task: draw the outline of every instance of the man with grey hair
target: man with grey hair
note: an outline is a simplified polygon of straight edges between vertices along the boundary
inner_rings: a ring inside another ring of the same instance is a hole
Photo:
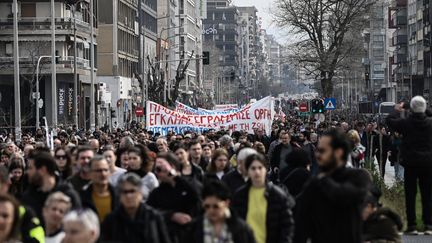
[[[224,148],[228,153],[230,158],[234,153],[233,146],[233,140],[230,135],[225,135],[220,138],[219,137],[219,141],[221,148]]]
[[[402,134],[402,142],[400,147],[401,159],[401,163],[404,167],[404,182],[406,209],[407,219],[408,223],[407,234],[417,234],[416,225],[416,200],[417,186],[419,186],[422,200],[423,216],[422,218],[425,226],[424,233],[428,235],[432,235],[432,118],[426,115],[427,102],[422,96],[415,96],[410,103],[410,112],[407,118],[401,118],[400,113],[405,111],[406,106],[402,103],[395,106],[396,113],[390,114],[387,119],[387,123],[390,128]]]
[[[258,154],[258,152],[252,148],[246,147],[241,149],[240,149],[238,153],[237,154],[237,169],[233,170],[226,174],[222,177],[222,181],[228,186],[232,194],[237,191],[240,187],[246,184],[247,178],[247,171],[245,167],[245,162],[247,157],[251,155]]]

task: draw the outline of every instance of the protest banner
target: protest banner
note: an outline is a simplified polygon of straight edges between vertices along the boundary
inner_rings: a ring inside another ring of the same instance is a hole
[[[215,105],[214,109],[217,110],[232,110],[237,109],[240,107],[236,104],[217,104],[219,105]]]
[[[263,128],[269,136],[271,132],[271,127],[274,116],[274,104],[271,97],[267,97],[263,99],[248,105],[239,110],[225,114],[188,114],[189,110],[183,106],[181,109],[186,110],[186,112],[181,112],[169,109],[154,102],[147,101],[146,110],[146,126],[147,130],[165,135],[170,131],[172,131],[178,134],[182,134],[187,131],[192,131],[201,133],[210,129],[221,130],[227,130],[231,132],[243,130],[253,134],[254,129]]]
[[[241,109],[232,109],[228,110],[224,109],[216,110],[209,110],[201,108],[196,109],[189,106],[180,102],[176,101],[176,107],[175,111],[179,112],[180,113],[191,115],[204,115],[223,114],[227,114],[235,112],[237,112]]]

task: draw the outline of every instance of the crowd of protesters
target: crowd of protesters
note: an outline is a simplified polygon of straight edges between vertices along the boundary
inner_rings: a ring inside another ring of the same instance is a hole
[[[342,119],[331,123],[306,122],[292,114],[283,121],[275,121],[269,137],[263,129],[256,129],[252,135],[238,130],[232,133],[210,130],[202,134],[191,132],[180,134],[168,133],[165,137],[142,129],[84,132],[73,127],[59,131],[53,140],[54,148],[47,148],[43,130],[38,130],[36,134],[24,134],[19,144],[14,142],[12,135],[2,134],[0,170],[0,242],[85,242],[244,243],[336,242],[402,242],[399,233],[403,226],[400,216],[379,204],[380,190],[373,185],[371,173],[364,168],[366,164],[376,158],[381,175],[385,176],[386,160],[391,162],[399,179],[404,180],[402,164],[405,168],[405,184],[409,233],[415,233],[415,207],[413,216],[412,204],[418,178],[423,200],[423,219],[425,223],[425,234],[432,234],[431,201],[432,173],[421,168],[430,168],[432,137],[424,134],[432,132],[432,122],[415,99],[407,119],[389,116],[388,124],[392,130],[389,134],[385,125],[357,120],[349,124]],[[409,136],[416,128],[418,135]],[[412,148],[412,142],[421,148]]]

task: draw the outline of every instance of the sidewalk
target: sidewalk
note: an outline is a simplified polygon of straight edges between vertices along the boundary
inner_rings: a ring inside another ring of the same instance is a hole
[[[406,243],[428,243],[432,242],[432,236],[429,236],[420,235],[416,236],[403,236],[403,242]]]

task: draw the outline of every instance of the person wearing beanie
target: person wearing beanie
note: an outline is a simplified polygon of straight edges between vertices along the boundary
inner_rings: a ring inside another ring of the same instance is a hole
[[[404,168],[404,183],[407,221],[408,223],[407,234],[417,234],[416,215],[416,201],[417,187],[419,187],[422,200],[423,217],[422,218],[425,226],[424,233],[428,235],[432,235],[432,146],[432,117],[428,116],[426,100],[420,96],[416,96],[412,98],[409,107],[409,114],[406,118],[400,116],[406,112],[407,105],[403,103],[395,105],[395,112],[389,115],[386,121],[389,128],[401,134],[402,136],[402,141],[400,146],[401,164]]]

